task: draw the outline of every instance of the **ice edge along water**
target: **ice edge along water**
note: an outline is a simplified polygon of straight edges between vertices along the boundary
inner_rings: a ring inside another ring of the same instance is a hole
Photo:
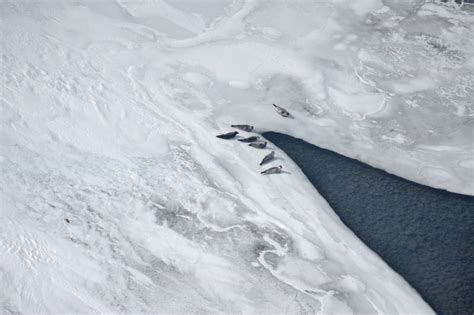
[[[1,2],[2,57],[1,210],[0,249],[2,256],[0,275],[0,309],[15,312],[146,312],[210,312],[433,313],[415,291],[345,227],[292,161],[278,151],[279,161],[291,174],[263,177],[258,163],[265,153],[235,141],[223,142],[213,136],[235,123],[251,123],[261,130],[283,131],[419,182],[472,195],[472,133],[473,40],[464,35],[473,31],[473,15],[444,5],[372,1],[293,2],[240,1],[188,2],[22,2]],[[271,103],[286,105],[295,119],[284,119],[274,113]]]

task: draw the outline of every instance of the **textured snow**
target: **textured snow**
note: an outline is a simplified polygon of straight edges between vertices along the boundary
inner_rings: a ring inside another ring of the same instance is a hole
[[[34,313],[109,312],[388,313],[433,313],[417,293],[347,229],[292,161],[282,151],[276,153],[287,172],[276,176],[260,176],[259,160],[270,151],[253,149],[236,141],[215,139],[215,134],[230,131],[229,124],[250,123],[259,131],[273,130],[287,133],[422,183],[462,193],[474,194],[473,131],[474,61],[473,15],[450,6],[394,1],[291,1],[107,1],[1,1],[1,148],[0,311]],[[274,113],[273,102],[290,110],[294,119],[285,119]]]

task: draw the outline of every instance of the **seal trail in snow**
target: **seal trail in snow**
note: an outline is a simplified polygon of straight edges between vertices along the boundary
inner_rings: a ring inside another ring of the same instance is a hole
[[[231,132],[215,136],[218,138],[225,139],[230,139],[235,137],[238,133],[237,131],[233,131],[235,132]]]
[[[267,143],[268,142],[258,142],[256,143],[250,143],[249,146],[253,146],[251,147],[262,149],[266,147]]]
[[[271,174],[277,174],[282,172],[282,167],[283,169],[282,165],[280,165],[276,167],[272,167],[265,170],[260,173],[262,174],[266,174],[264,175]]]
[[[279,114],[284,117],[289,117],[290,115],[290,114],[286,109],[275,104],[273,104],[273,105],[278,113]]]
[[[253,126],[244,124],[239,124],[241,125],[237,124],[239,125],[231,125],[231,127],[239,129],[247,132],[251,132],[254,128]]]
[[[270,153],[265,156],[262,160],[259,165],[262,166],[262,165],[267,163],[271,161],[272,160],[273,160],[275,153],[276,152],[272,151]]]
[[[260,137],[258,136],[250,136],[250,137],[239,139],[238,140],[238,141],[245,142],[254,142],[258,140],[259,140]]]

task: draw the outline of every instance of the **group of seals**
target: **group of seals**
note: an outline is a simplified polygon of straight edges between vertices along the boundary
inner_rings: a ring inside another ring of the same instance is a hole
[[[238,141],[246,143],[255,148],[262,149],[266,147],[267,143],[266,141],[260,141],[260,136],[249,136],[249,137],[237,139]],[[226,133],[215,136],[218,138],[228,140],[236,137],[240,133],[237,131],[233,131]],[[277,167],[272,167],[261,172],[261,174],[272,174],[281,173],[282,167],[281,165]],[[274,159],[275,152],[273,151],[264,157],[260,163],[260,166],[269,162]],[[246,125],[231,125],[231,127],[237,128],[246,131],[252,131],[254,126]]]
[[[249,143],[249,146],[260,149],[262,149],[266,147],[267,143],[266,141],[260,141],[260,137],[258,136],[248,136],[250,137],[237,139],[238,141],[242,142]],[[217,135],[216,137],[223,139],[231,139],[237,136],[240,133],[237,131],[232,131],[234,132],[230,132],[223,134]],[[253,126],[249,125],[245,125],[241,124],[243,125],[232,125],[230,126],[244,131],[251,132],[254,128]]]
[[[267,145],[267,141],[260,141],[260,136],[248,136],[250,137],[236,139],[239,141],[246,143],[250,146],[259,149],[264,149]],[[277,174],[282,172],[283,167],[284,166],[280,165],[275,167],[271,167],[261,172],[261,174]],[[246,132],[251,132],[255,129],[253,126],[245,124],[235,124],[230,126],[232,127]],[[231,139],[237,136],[239,134],[238,130],[226,133],[215,136],[221,139]],[[265,156],[262,160],[259,165],[261,166],[270,162],[274,159],[276,152],[272,151]],[[273,104],[277,113],[284,117],[290,117],[290,113],[286,109],[275,104]]]

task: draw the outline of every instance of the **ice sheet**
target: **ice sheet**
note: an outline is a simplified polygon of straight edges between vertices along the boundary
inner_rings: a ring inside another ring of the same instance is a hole
[[[0,309],[15,312],[219,312],[274,313],[290,312],[347,313],[433,313],[417,293],[347,229],[287,155],[277,151],[278,161],[289,172],[276,176],[261,177],[258,163],[269,150],[255,150],[238,142],[215,139],[215,134],[230,131],[229,124],[250,123],[259,131],[272,130],[288,133],[419,182],[467,194],[474,192],[472,153],[473,60],[472,15],[449,6],[391,1],[316,2],[312,1],[211,1],[118,1],[30,2],[4,1],[0,4],[2,37],[1,170]],[[293,120],[276,115],[272,102],[284,106],[293,114]]]

